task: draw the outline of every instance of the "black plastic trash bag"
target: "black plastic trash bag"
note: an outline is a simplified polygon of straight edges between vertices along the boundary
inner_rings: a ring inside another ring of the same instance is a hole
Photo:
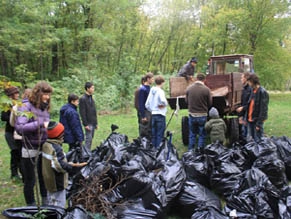
[[[169,140],[168,138],[164,138],[158,150],[158,152],[156,156],[156,159],[159,161],[176,160],[178,159],[178,153],[175,147],[172,143],[172,134],[169,134]]]
[[[90,159],[91,155],[91,151],[89,150],[84,146],[80,147],[77,147],[73,149],[66,154],[66,157],[69,163],[70,162],[77,163],[77,162],[81,163],[82,162],[86,162]]]
[[[177,200],[174,206],[175,208],[175,214],[177,214],[183,217],[185,217],[190,218],[193,213],[197,210],[202,208],[203,207],[212,207],[219,210],[221,209],[221,205],[220,200],[215,194],[204,186],[198,183],[193,181],[187,180],[184,184],[182,189],[177,198]]]
[[[245,190],[238,195],[233,195],[227,200],[225,208],[225,212],[228,213],[233,209],[235,209],[239,212],[245,213],[259,217],[257,218],[271,219],[278,218],[279,212],[278,208],[279,198],[278,194],[265,190],[265,188],[259,186],[255,186]]]
[[[277,154],[277,147],[270,139],[266,138],[265,138],[259,143],[255,143],[257,142],[252,141],[245,145],[244,146],[242,149],[244,152],[245,150],[248,155],[248,158],[252,164],[258,157],[269,155],[272,154]]]
[[[241,171],[235,164],[228,162],[222,162],[220,166],[216,166],[213,170],[210,179],[210,184],[212,189],[219,194],[223,195],[225,197],[230,196],[232,192],[236,186],[239,181],[241,173]]]
[[[163,218],[163,217],[158,215],[160,214],[156,211],[148,209],[145,208],[142,203],[142,200],[130,200],[132,201],[128,201],[120,205],[117,205],[114,209],[114,217],[120,219],[154,219]]]
[[[273,185],[265,173],[258,169],[258,168],[253,167],[250,169],[245,171],[239,176],[239,180],[236,184],[233,190],[233,194],[237,194],[236,195],[244,191],[245,190],[250,188],[254,186],[260,186],[266,189],[266,190],[273,191],[277,194],[279,194],[279,190]]]
[[[210,144],[204,147],[203,152],[204,154],[208,155],[208,156],[213,163],[215,162],[217,157],[221,154],[227,151],[228,149],[223,145],[219,143],[213,143],[211,144]]]
[[[110,191],[101,194],[102,199],[106,206],[107,205],[112,206],[113,210],[113,215],[117,215],[124,214],[124,210],[130,208],[125,200],[127,200],[130,202],[135,201],[132,203],[139,203],[139,206],[143,206],[141,207],[130,209],[130,215],[135,215],[145,214],[145,217],[149,213],[155,215],[153,218],[159,218],[163,213],[162,208],[162,204],[159,200],[165,200],[165,193],[160,195],[164,196],[159,198],[153,189],[156,187],[152,186],[157,182],[153,182],[154,178],[154,174],[149,174],[141,171],[136,173],[128,179],[122,182]],[[160,188],[156,188],[158,191],[156,192],[160,192]],[[126,210],[126,215],[128,215],[129,211]],[[131,217],[134,218],[139,218],[137,217]]]
[[[285,172],[285,166],[283,161],[273,154],[269,155],[260,157],[254,162],[253,167],[255,167],[259,169],[264,172],[272,183],[274,185],[279,189],[280,189],[287,185],[288,183],[287,178]]]
[[[5,210],[1,213],[6,217],[12,219],[26,219],[33,216],[36,216],[36,214],[39,214],[47,216],[44,218],[49,219],[61,219],[63,215],[64,216],[66,212],[65,209],[61,208],[62,207],[50,206],[40,207],[40,212],[37,206],[26,206],[25,207],[21,207],[11,208]]]
[[[90,216],[90,212],[89,214],[81,205],[76,205],[78,206],[74,206],[67,209],[67,213],[66,214],[62,219],[89,219],[94,218]],[[97,219],[104,219],[106,218],[101,215],[99,216],[101,217],[97,217],[97,215],[94,215],[94,217],[95,219],[99,218]]]
[[[209,182],[211,170],[211,166],[209,163],[208,156],[204,154],[198,153],[196,153],[192,151],[188,151],[183,154],[182,159],[182,163],[183,163],[186,174],[187,179],[195,181],[207,187],[208,188],[210,188],[210,180]]]
[[[277,137],[272,137],[271,139],[277,146],[278,152],[285,165],[285,171],[288,179],[291,180],[291,139],[285,136],[282,136],[282,137],[275,138]]]
[[[223,212],[215,208],[211,207],[204,207],[206,208],[201,208],[195,211],[196,212],[192,215],[191,219],[229,219]]]
[[[291,186],[287,186],[283,188],[281,194],[281,198],[279,202],[279,219],[284,219],[291,218]]]
[[[177,159],[174,159],[174,157],[171,158],[173,159],[163,162],[163,167],[162,167],[160,172],[158,172],[157,176],[162,182],[165,188],[167,200],[167,203],[171,202],[179,193],[181,190],[186,179],[186,174],[183,167],[182,163]]]
[[[214,161],[216,166],[219,165],[221,165],[222,162],[226,163],[231,162],[229,163],[233,163],[242,171],[243,171],[250,168],[251,167],[251,163],[250,163],[246,152],[241,149],[242,147],[241,145],[235,144],[234,143],[233,147],[226,151],[221,154],[218,155],[218,159]]]
[[[228,197],[226,201],[225,212],[227,213],[231,210],[235,209],[239,212],[257,216],[259,218],[278,218],[279,211],[278,206],[279,201],[281,192],[270,182],[268,178],[263,172],[258,169],[253,167],[253,168],[244,172],[239,183],[237,183],[237,187],[230,197]]]

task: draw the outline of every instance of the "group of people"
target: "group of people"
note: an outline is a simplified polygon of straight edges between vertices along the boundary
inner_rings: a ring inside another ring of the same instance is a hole
[[[5,138],[10,148],[11,154],[10,166],[12,179],[22,179],[24,196],[27,205],[36,205],[36,201],[34,193],[34,188],[36,184],[36,175],[37,175],[40,194],[42,199],[41,205],[53,205],[65,207],[66,201],[66,194],[65,189],[67,186],[68,173],[75,172],[75,168],[82,167],[88,163],[77,163],[67,162],[62,147],[63,141],[69,145],[69,150],[82,146],[84,140],[84,146],[90,151],[94,133],[98,126],[96,106],[92,95],[94,91],[94,85],[90,82],[86,82],[85,87],[85,94],[79,98],[76,94],[68,94],[68,102],[60,110],[60,117],[59,122],[50,120],[50,102],[53,89],[47,82],[41,81],[36,84],[33,89],[26,89],[23,93],[21,104],[18,100],[20,91],[17,87],[11,86],[5,89],[5,93],[11,100],[11,108],[7,111],[1,111],[1,117],[2,121],[6,121]],[[79,105],[80,117],[77,110]],[[83,132],[83,126],[85,131],[85,136]]]
[[[236,109],[239,115],[239,122],[242,128],[241,132],[242,134],[242,140],[246,141],[253,140],[256,142],[260,142],[264,134],[264,123],[268,117],[268,113],[269,95],[265,88],[261,86],[259,78],[256,74],[250,73],[243,73],[241,77],[241,81],[243,85],[243,89],[241,99],[241,106]]]
[[[24,196],[27,205],[35,205],[34,187],[36,183],[35,166],[37,170],[40,190],[43,205],[50,204],[65,207],[66,198],[65,191],[67,184],[67,173],[71,171],[76,167],[81,167],[87,164],[67,163],[62,148],[62,142],[68,143],[70,150],[83,145],[90,151],[95,131],[98,127],[97,112],[95,102],[92,95],[94,91],[94,85],[90,82],[85,83],[85,94],[79,98],[76,94],[69,94],[67,103],[61,107],[59,122],[51,121],[49,112],[51,96],[53,89],[47,82],[40,81],[31,89],[25,89],[22,96],[22,104],[17,104],[20,92],[17,87],[11,86],[5,89],[5,93],[12,101],[11,110],[1,112],[1,120],[6,121],[5,138],[10,148],[11,154],[10,166],[11,172],[11,178],[22,178],[18,175],[21,174],[24,185]],[[199,72],[194,80],[194,70],[198,60],[194,57],[179,71],[179,75],[194,82],[187,88],[185,99],[188,105],[189,119],[189,142],[188,149],[192,151],[195,147],[199,149],[204,147],[207,133],[209,133],[212,142],[225,142],[226,126],[219,113],[212,105],[212,99],[211,90],[204,84],[206,76]],[[161,75],[155,76],[150,72],[141,78],[141,83],[135,93],[135,105],[137,112],[139,128],[139,136],[149,138],[154,147],[158,149],[163,139],[166,126],[167,101],[163,87],[165,80]],[[254,74],[244,73],[241,78],[244,88],[242,94],[241,105],[237,110],[240,116],[243,138],[247,140],[251,138],[257,142],[261,140],[264,130],[263,125],[267,118],[269,97],[267,92],[260,84],[258,76]],[[154,81],[156,86],[150,88]],[[79,114],[77,109],[79,105]]]
[[[194,79],[194,72],[198,61],[196,57],[192,57],[178,72],[178,77],[184,77],[189,81],[193,82],[187,89],[185,99],[188,106],[188,113],[189,139],[188,150],[192,150],[196,148],[200,149],[204,147],[207,135],[209,134],[211,142],[216,142],[225,143],[226,139],[227,126],[216,108],[212,106],[212,99],[211,90],[205,84],[206,76],[199,72]],[[141,85],[136,89],[135,96],[135,107],[137,112],[139,127],[139,133],[140,137],[146,137],[151,140],[153,147],[158,148],[163,138],[166,127],[166,122],[167,102],[164,91],[162,89],[165,79],[161,76],[155,76],[150,72],[141,78]],[[241,137],[245,142],[252,139],[257,142],[261,141],[264,131],[264,122],[267,118],[269,97],[267,92],[260,84],[258,76],[253,73],[243,73],[241,79],[243,89],[241,99],[241,106],[236,109],[239,116],[239,122],[241,125]],[[150,88],[155,79],[156,87]]]
[[[163,87],[166,80],[160,75],[154,77],[153,73],[150,72],[141,78],[141,86],[137,88],[135,94],[135,107],[137,111],[138,120],[139,126],[139,137],[145,137],[151,140],[152,144],[155,148],[158,148],[163,139],[166,126],[167,101]],[[155,81],[155,86],[151,88],[151,84]]]

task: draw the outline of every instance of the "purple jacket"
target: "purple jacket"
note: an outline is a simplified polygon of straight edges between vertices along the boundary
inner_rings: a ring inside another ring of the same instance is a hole
[[[21,116],[17,117],[16,121],[15,128],[18,133],[23,136],[23,142],[28,149],[38,149],[38,147],[42,145],[47,139],[47,130],[44,126],[44,122],[49,122],[49,114],[47,110],[43,110],[35,108],[28,100],[23,100],[23,104],[19,109],[19,111],[24,112],[28,112],[32,113],[32,118],[27,118],[31,116]]]

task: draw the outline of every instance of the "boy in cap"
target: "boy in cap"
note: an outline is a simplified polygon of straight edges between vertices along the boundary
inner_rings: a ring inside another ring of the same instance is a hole
[[[86,165],[86,162],[82,163],[75,163],[67,162],[65,155],[63,151],[62,147],[64,132],[64,127],[61,123],[50,121],[48,125],[47,131],[48,137],[47,141],[43,144],[42,149],[42,171],[45,185],[48,192],[48,204],[65,208],[66,202],[66,192],[65,190],[68,185],[68,172],[72,172],[74,167],[82,167]]]
[[[225,123],[224,120],[219,117],[219,114],[216,108],[214,107],[213,107],[209,110],[209,114],[210,120],[206,122],[205,127],[206,132],[209,133],[210,133],[210,138],[212,143],[216,143],[217,142],[221,143],[221,144],[225,142],[225,135],[227,128]]]
[[[196,57],[193,57],[179,70],[178,75],[180,77],[184,77],[188,80],[187,81],[191,80],[189,81],[194,81],[194,77],[193,79],[195,68],[196,66],[198,61]]]
[[[17,172],[21,172],[20,170],[21,150],[21,144],[20,146],[15,143],[15,140],[13,136],[15,128],[10,124],[11,110],[13,106],[19,98],[19,90],[18,88],[14,86],[10,86],[4,90],[5,94],[11,99],[11,109],[4,111],[1,112],[1,120],[6,122],[5,131],[5,138],[8,145],[10,149],[11,156],[10,161],[11,179],[20,179],[19,173]]]

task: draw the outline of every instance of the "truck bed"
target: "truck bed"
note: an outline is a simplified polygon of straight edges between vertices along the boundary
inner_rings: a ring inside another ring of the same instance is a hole
[[[216,107],[221,115],[234,111],[240,104],[241,99],[242,85],[241,80],[240,82],[241,74],[239,73],[230,73],[232,74],[220,75],[207,75],[206,78],[205,85],[209,87],[211,91],[213,98],[213,106]],[[188,82],[185,78],[181,77],[174,77],[170,79],[170,98],[167,98],[169,104],[172,109],[176,109],[178,104],[179,109],[188,109],[187,105],[185,101],[186,88],[195,82]]]

